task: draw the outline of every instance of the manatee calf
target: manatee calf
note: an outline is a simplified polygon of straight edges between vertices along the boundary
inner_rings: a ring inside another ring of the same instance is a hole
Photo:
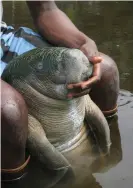
[[[70,166],[69,162],[63,153],[71,150],[78,146],[84,139],[88,139],[83,135],[86,135],[86,131],[84,121],[87,122],[87,126],[94,127],[96,134],[97,143],[98,143],[102,151],[108,152],[111,144],[110,137],[110,132],[108,124],[104,116],[100,110],[88,95],[73,99],[67,100],[68,89],[67,88],[67,84],[72,83],[76,83],[87,80],[91,76],[93,68],[92,64],[88,60],[86,56],[78,49],[71,49],[59,47],[46,47],[44,48],[38,48],[31,50],[31,51],[19,56],[10,62],[3,73],[2,78],[9,83],[22,94],[27,104],[29,112],[29,119],[28,148],[32,155],[37,157],[39,161],[49,168],[57,170]]]

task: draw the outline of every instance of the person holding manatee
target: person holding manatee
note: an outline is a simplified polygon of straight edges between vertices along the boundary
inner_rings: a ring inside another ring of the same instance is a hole
[[[86,81],[79,83],[68,85],[69,93],[68,98],[80,97],[89,93],[92,99],[99,107],[103,112],[106,117],[115,114],[117,110],[117,99],[119,90],[118,71],[115,62],[111,58],[104,54],[99,52],[95,42],[78,29],[67,16],[66,14],[59,9],[54,1],[27,1],[27,6],[28,6],[35,25],[37,29],[38,33],[37,33],[30,29],[25,27],[21,27],[16,30],[11,26],[7,26],[6,23],[2,22],[2,10],[1,13],[1,19],[0,23],[1,29],[0,36],[1,34],[1,46],[0,50],[1,54],[1,75],[7,65],[13,58],[33,49],[41,46],[41,42],[44,38],[55,46],[61,46],[69,48],[75,48],[81,50],[87,57],[94,67],[92,77]],[[1,79],[1,164],[2,182],[14,182],[23,178],[26,172],[26,168],[30,160],[30,156],[26,156],[25,152],[28,129],[28,111],[24,100],[20,93],[7,83]],[[71,93],[73,87],[75,92]]]

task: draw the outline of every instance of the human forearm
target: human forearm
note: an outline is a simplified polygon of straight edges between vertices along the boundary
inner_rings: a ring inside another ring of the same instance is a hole
[[[37,28],[41,34],[42,35],[48,39],[46,40],[48,40],[53,43],[60,46],[63,46],[75,48],[79,48],[84,44],[85,44],[88,39],[88,37],[77,29],[76,27],[66,15],[67,14],[63,13],[60,9],[58,9],[55,3],[50,1],[44,2],[40,1],[36,2],[29,2],[31,1],[27,2],[27,3],[31,12],[34,22]]]
[[[67,15],[60,10],[53,1],[36,1],[38,2],[32,1],[27,2],[27,3],[31,12],[34,22],[37,28],[41,35],[47,39],[48,41],[57,46],[62,46],[70,48],[76,48],[81,50],[88,58],[94,65],[93,77],[87,81],[83,83],[75,84],[69,85],[68,88],[79,88],[83,89],[84,88],[88,88],[99,81],[101,74],[100,69],[100,65],[94,63],[98,63],[102,60],[100,56],[96,45],[95,42],[80,31],[78,29],[67,16]],[[75,92],[77,93],[70,94],[70,96],[77,97],[87,94],[84,90],[79,93]]]

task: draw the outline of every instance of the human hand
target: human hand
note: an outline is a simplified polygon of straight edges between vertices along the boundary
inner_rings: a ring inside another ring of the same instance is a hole
[[[92,77],[85,81],[79,83],[73,84],[69,84],[67,87],[70,91],[68,95],[68,98],[73,98],[80,97],[84,95],[88,94],[92,86],[99,82],[101,78],[101,67],[100,63],[102,60],[101,56],[100,58],[100,53],[98,52],[97,47],[95,43],[95,42],[88,38],[88,40],[80,49],[88,58],[91,63],[93,64],[93,72]]]

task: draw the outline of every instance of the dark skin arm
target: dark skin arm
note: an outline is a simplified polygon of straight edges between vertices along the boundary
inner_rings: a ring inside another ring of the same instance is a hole
[[[31,13],[35,25],[38,30],[43,37],[47,38],[48,41],[58,46],[62,46],[70,48],[76,48],[81,50],[88,58],[93,64],[94,65],[94,69],[92,77],[88,80],[80,83],[68,85],[68,89],[74,88],[76,92],[72,93],[69,93],[68,97],[78,97],[86,94],[89,92],[89,88],[91,87],[100,80],[101,76],[100,63],[102,60],[99,53],[96,45],[94,41],[88,37],[77,28],[66,15],[66,14],[59,9],[56,5],[54,1],[27,1],[27,4]]]

